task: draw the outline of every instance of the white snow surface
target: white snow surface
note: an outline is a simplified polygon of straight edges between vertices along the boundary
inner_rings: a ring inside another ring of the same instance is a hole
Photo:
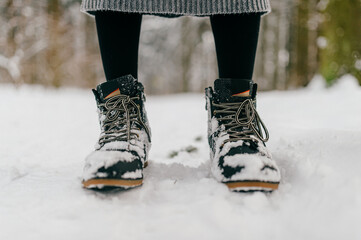
[[[80,184],[85,157],[92,151],[99,134],[98,120],[95,103],[91,91],[72,89],[51,90],[36,86],[23,86],[18,88],[8,85],[0,84],[0,239],[75,239],[79,240],[104,239],[198,239],[329,239],[361,239],[360,223],[361,219],[361,88],[355,86],[351,79],[337,84],[337,89],[314,88],[284,92],[276,91],[258,93],[258,112],[268,128],[271,136],[267,146],[281,169],[282,181],[279,190],[268,196],[262,193],[244,194],[230,192],[227,187],[212,178],[206,137],[207,119],[204,96],[200,94],[189,94],[149,97],[146,105],[153,135],[149,166],[144,170],[145,178],[143,186],[132,190],[115,193],[101,193],[83,189]],[[170,152],[183,149],[191,145],[199,150],[190,152],[182,151],[171,159]]]

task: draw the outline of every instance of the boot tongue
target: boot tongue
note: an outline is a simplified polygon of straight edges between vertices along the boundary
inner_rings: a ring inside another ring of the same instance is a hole
[[[252,80],[244,79],[237,79],[223,78],[219,78],[221,79],[216,79],[214,82],[214,89],[220,103],[221,102],[228,102],[239,101],[239,98],[247,98],[252,97],[252,99],[254,94],[255,96],[255,90],[257,90],[252,87],[255,85]]]
[[[99,95],[99,97],[102,102],[114,96],[122,94],[123,95],[127,95],[132,97],[136,95],[137,91],[137,80],[130,75],[126,75],[103,83],[98,85],[96,89]]]

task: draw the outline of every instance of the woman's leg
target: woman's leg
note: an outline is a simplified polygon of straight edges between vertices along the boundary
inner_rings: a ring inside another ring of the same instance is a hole
[[[98,11],[95,16],[96,23],[100,48],[104,71],[108,81],[125,75],[130,74],[135,78],[137,78],[138,68],[138,55],[140,31],[141,27],[142,15],[133,13],[123,13],[111,11]]]
[[[231,191],[250,192],[257,191],[270,192],[277,189],[281,178],[279,169],[266,148],[265,142],[267,142],[269,137],[268,131],[256,110],[256,96],[257,86],[252,80],[258,37],[260,21],[260,14],[248,14],[246,15],[234,15],[212,16],[211,21],[216,47],[219,70],[219,79],[214,81],[214,92],[212,88],[206,88],[206,95],[209,120],[208,134],[212,159],[212,171],[219,181],[226,184]]]
[[[151,136],[144,106],[144,86],[136,80],[137,76],[138,48],[142,15],[138,14],[133,14],[105,11],[96,13],[96,22],[102,59],[107,82],[101,83],[93,90],[99,112],[99,122],[101,126],[101,132],[96,149],[86,159],[83,175],[83,186],[88,189],[107,190],[118,188],[122,190],[129,189],[142,185],[143,181],[143,169],[147,164]]]
[[[210,17],[213,32],[215,41],[218,64],[219,74],[220,78],[248,79],[251,80],[252,78],[257,47],[261,14],[259,13],[250,13],[252,14],[234,15],[215,15]]]

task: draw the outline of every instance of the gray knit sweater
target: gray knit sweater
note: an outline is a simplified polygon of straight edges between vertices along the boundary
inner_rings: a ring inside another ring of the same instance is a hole
[[[257,12],[263,13],[267,13],[271,11],[269,0],[82,0],[81,10],[84,12],[93,13],[96,11],[103,11],[107,10],[125,12],[141,13],[145,14],[169,16],[184,16],[188,15],[193,16],[206,16],[218,14],[233,14]]]

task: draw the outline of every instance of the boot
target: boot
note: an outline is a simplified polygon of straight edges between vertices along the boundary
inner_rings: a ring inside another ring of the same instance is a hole
[[[83,176],[83,185],[85,188],[106,189],[116,188],[127,189],[142,185],[143,181],[143,168],[147,166],[148,154],[151,144],[151,135],[144,107],[145,98],[143,85],[136,80],[130,74],[101,84],[93,91],[97,103],[101,132],[98,142],[95,147],[95,149],[86,159]]]
[[[211,87],[206,88],[206,108],[208,111],[208,137],[211,155],[212,173],[217,180],[227,185],[231,191],[246,192],[261,191],[270,192],[277,189],[281,178],[279,170],[265,144],[269,137],[267,129],[256,111],[256,99],[257,85],[250,80],[234,79],[217,79],[214,84],[215,86],[214,92]],[[239,91],[235,94],[231,92],[236,84]]]

